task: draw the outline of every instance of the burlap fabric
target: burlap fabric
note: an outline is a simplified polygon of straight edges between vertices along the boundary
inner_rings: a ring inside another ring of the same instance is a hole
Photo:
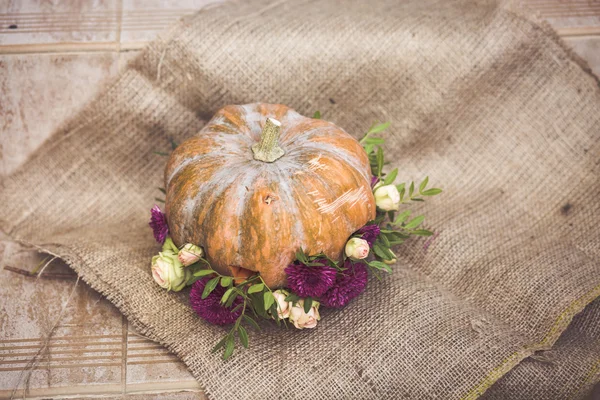
[[[0,226],[14,238],[62,256],[91,286],[111,300],[140,332],[168,347],[186,363],[211,398],[233,399],[242,398],[476,398],[521,361],[539,350],[550,349],[575,315],[600,294],[600,179],[600,92],[597,82],[546,29],[492,1],[314,1],[242,1],[204,10],[180,23],[149,46],[101,95],[52,136],[25,166],[1,183]],[[309,116],[316,110],[358,137],[376,120],[392,122],[387,153],[403,179],[419,179],[428,173],[433,184],[445,188],[444,194],[414,211],[427,210],[429,225],[440,234],[427,247],[422,239],[412,241],[399,250],[399,261],[392,276],[369,284],[367,291],[344,310],[324,313],[317,330],[282,330],[269,327],[251,336],[251,346],[226,363],[209,351],[225,330],[199,321],[187,304],[186,294],[166,293],[151,280],[149,258],[159,250],[146,223],[161,181],[165,160],[152,153],[196,133],[215,110],[224,105],[257,102],[284,103]],[[495,397],[510,397],[527,375],[521,365],[501,381]],[[579,375],[569,395],[582,394],[599,378],[597,372]],[[557,380],[571,376],[555,364]],[[561,398],[562,393],[551,389],[547,398]]]

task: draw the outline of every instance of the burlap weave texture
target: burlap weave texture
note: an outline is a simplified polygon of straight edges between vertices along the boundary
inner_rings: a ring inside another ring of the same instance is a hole
[[[553,36],[531,21],[491,1],[270,1],[229,2],[189,17],[151,44],[100,96],[57,131],[24,167],[0,184],[0,227],[13,237],[64,257],[83,279],[113,302],[140,332],[166,345],[187,364],[211,398],[475,398],[536,350],[550,349],[575,315],[600,294],[600,139],[600,91],[597,80],[583,69]],[[146,223],[162,177],[165,160],[152,152],[168,150],[170,138],[179,141],[196,133],[220,106],[259,101],[286,104],[307,116],[318,110],[327,118],[358,137],[375,121],[391,121],[386,153],[402,179],[420,179],[427,173],[433,185],[444,187],[444,194],[413,210],[427,212],[429,225],[439,233],[433,241],[415,240],[402,247],[394,274],[380,282],[372,279],[365,293],[342,311],[325,312],[317,330],[282,330],[270,327],[251,336],[251,346],[226,363],[209,350],[225,331],[200,321],[188,306],[185,294],[166,293],[152,281],[148,260],[159,250]],[[582,376],[590,384],[598,379]]]

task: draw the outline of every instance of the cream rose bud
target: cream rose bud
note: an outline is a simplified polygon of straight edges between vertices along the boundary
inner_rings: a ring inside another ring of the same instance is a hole
[[[380,184],[376,185],[374,189],[374,194],[376,205],[381,209],[385,211],[394,211],[398,210],[400,203],[400,195],[396,186],[394,185],[384,185]]]
[[[285,301],[285,298],[289,296],[289,292],[285,290],[280,289],[273,292],[277,306],[278,315],[279,319],[283,319],[288,318],[293,305],[290,301]]]
[[[320,319],[319,310],[320,303],[313,300],[311,308],[308,313],[305,313],[304,308],[304,300],[299,300],[296,305],[291,308],[289,317],[289,321],[294,324],[297,329],[312,328],[316,327],[317,323]]]
[[[178,258],[183,265],[185,267],[195,263],[200,260],[204,253],[202,248],[190,243],[186,243],[180,251],[179,249]]]
[[[345,249],[345,253],[347,257],[351,257],[357,259],[364,259],[369,255],[370,247],[367,241],[363,239],[354,237],[350,239],[346,244]]]
[[[155,281],[164,289],[175,291],[179,291],[185,287],[187,281],[191,275],[190,270],[184,270],[183,266],[179,261],[176,254],[167,252],[160,252],[159,255],[152,258],[152,275]]]

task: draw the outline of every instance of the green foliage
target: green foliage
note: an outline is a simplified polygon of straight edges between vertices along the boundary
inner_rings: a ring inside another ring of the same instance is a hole
[[[420,215],[411,218],[411,211],[407,209],[400,212],[392,211],[385,211],[378,209],[374,223],[380,226],[381,232],[371,249],[374,260],[366,263],[378,279],[381,271],[391,273],[391,268],[389,264],[395,262],[396,257],[391,248],[403,243],[411,236],[430,236],[434,233],[421,227],[424,222],[424,216]],[[379,123],[372,126],[360,141],[368,157],[372,174],[379,179],[378,185],[393,185],[400,171],[396,168],[385,174],[384,169],[386,163],[383,148],[385,142],[384,138],[372,136],[386,130],[391,125],[388,123]],[[442,193],[441,188],[427,188],[430,177],[426,176],[418,185],[413,181],[396,184],[400,199],[400,206],[413,202],[423,202],[425,197],[429,197]]]

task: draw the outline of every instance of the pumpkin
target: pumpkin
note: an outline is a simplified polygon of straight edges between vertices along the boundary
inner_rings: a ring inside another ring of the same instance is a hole
[[[203,246],[212,268],[223,274],[243,277],[258,272],[269,287],[285,286],[286,281],[285,268],[294,260],[296,251],[301,248],[308,254],[324,253],[332,259],[340,259],[348,237],[375,217],[376,207],[371,188],[371,172],[367,155],[357,140],[331,122],[304,117],[285,105],[257,104],[227,106],[218,111],[198,134],[179,145],[171,154],[165,170],[166,212],[171,236],[176,246],[191,243]]]

